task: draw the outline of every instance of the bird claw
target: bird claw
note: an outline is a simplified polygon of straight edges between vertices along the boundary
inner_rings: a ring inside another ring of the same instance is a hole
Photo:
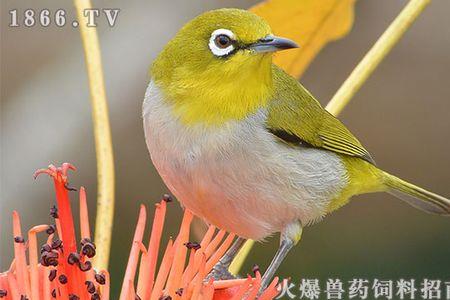
[[[223,280],[236,279],[237,277],[230,273],[228,269],[228,266],[223,265],[222,263],[218,262],[213,268],[206,278],[206,280],[208,280],[212,278],[215,280]]]

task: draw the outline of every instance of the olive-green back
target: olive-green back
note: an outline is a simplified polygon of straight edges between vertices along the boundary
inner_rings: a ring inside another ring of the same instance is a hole
[[[324,109],[314,97],[296,80],[274,65],[273,67],[274,85],[274,92],[273,99],[269,102],[267,128],[286,141],[292,142],[297,138],[313,147],[324,149],[353,157],[358,157],[374,164],[373,160],[369,153],[345,126],[336,118]]]

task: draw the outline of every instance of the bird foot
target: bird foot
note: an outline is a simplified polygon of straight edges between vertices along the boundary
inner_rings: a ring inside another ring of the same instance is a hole
[[[230,273],[227,266],[223,264],[219,261],[213,268],[206,278],[206,280],[208,280],[212,278],[215,280],[223,280],[236,279],[237,277]]]

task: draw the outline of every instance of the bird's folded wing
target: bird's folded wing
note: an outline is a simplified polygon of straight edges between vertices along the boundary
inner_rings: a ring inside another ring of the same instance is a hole
[[[318,148],[322,148],[331,151],[342,154],[361,158],[373,164],[374,162],[368,151],[362,145],[345,126],[339,120],[322,108],[318,101],[302,86],[293,78],[274,65],[274,92],[273,99],[269,102],[268,109],[267,129],[279,138],[290,144],[307,145]]]

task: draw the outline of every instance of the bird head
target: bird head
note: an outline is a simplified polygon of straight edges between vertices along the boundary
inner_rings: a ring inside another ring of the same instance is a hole
[[[187,124],[199,123],[210,124],[220,124],[229,120],[242,119],[265,104],[272,91],[272,54],[276,51],[298,47],[293,41],[273,35],[270,27],[264,19],[246,10],[232,9],[220,9],[204,13],[187,23],[166,46],[156,59],[151,70],[152,79],[156,82],[167,100],[173,104],[176,115]]]

